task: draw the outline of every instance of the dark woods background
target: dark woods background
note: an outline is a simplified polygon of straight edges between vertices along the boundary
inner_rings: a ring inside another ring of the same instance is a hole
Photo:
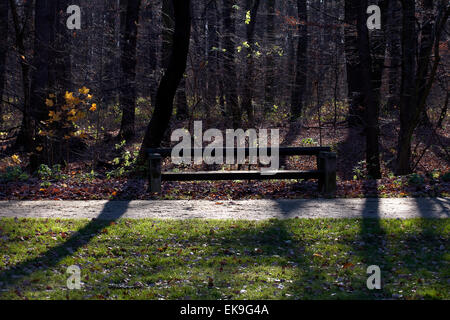
[[[343,178],[353,171],[357,160],[363,160],[367,177],[378,178],[390,172],[403,175],[416,170],[448,169],[448,119],[447,115],[449,70],[448,0],[399,1],[241,0],[116,0],[0,0],[0,151],[5,166],[10,161],[26,166],[31,173],[43,163],[69,165],[80,160],[90,169],[112,168],[110,151],[129,150],[134,162],[140,148],[169,144],[171,129],[182,127],[191,129],[194,120],[203,120],[203,128],[281,128],[284,145],[332,145],[338,153],[339,169]],[[371,31],[366,28],[367,6],[378,4],[382,11],[382,29]],[[81,6],[81,30],[67,30],[68,5]],[[141,152],[141,163],[146,154]]]

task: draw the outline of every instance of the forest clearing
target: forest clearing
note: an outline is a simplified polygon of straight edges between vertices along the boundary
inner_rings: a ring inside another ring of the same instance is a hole
[[[307,0],[75,0],[0,0],[0,300],[179,300],[176,305],[162,304],[155,306],[173,318],[207,310],[209,317],[219,317],[210,300],[240,300],[242,313],[264,310],[277,313],[274,305],[248,305],[265,300],[449,300],[450,117],[448,112],[450,71],[449,3],[445,0]],[[183,304],[184,300],[200,300],[205,305]],[[285,306],[299,310],[294,303]]]

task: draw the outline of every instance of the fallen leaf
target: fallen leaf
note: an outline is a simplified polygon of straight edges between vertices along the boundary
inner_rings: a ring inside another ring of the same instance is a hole
[[[354,266],[354,264],[353,264],[349,262],[350,263],[345,263],[342,268],[345,269],[349,268]]]

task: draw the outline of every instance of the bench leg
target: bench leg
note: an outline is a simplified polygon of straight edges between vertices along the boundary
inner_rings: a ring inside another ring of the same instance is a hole
[[[161,191],[161,155],[159,154],[150,154],[149,157],[149,171],[148,175],[149,179],[148,190],[151,193],[160,193]]]
[[[328,194],[334,194],[336,191],[336,154],[331,152],[321,152],[319,155],[317,160],[318,168],[322,173],[321,178],[319,178],[319,191]]]

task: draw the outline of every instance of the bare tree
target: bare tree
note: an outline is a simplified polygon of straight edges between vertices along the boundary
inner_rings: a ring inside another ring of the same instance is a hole
[[[380,100],[380,91],[385,58],[385,36],[383,30],[372,30],[370,36],[366,23],[366,12],[368,5],[368,0],[360,0],[358,11],[358,20],[357,24],[358,40],[358,48],[361,65],[361,79],[364,96],[364,117],[366,141],[366,161],[369,176],[375,179],[381,178],[379,143],[379,122]],[[380,1],[380,7],[382,7],[382,16],[385,17],[386,13],[384,10],[386,6],[386,1]],[[385,18],[381,20],[385,21]]]
[[[260,0],[247,0],[246,5],[246,10],[250,12],[250,20],[247,24],[246,31],[247,41],[248,45],[246,49],[246,63],[247,69],[245,75],[245,79],[243,95],[243,107],[247,114],[250,125],[254,123],[254,112],[252,100],[253,100],[254,67],[254,63],[253,52],[255,46],[254,44],[255,28],[257,19],[257,15],[260,3]]]
[[[126,8],[125,21],[121,21],[123,34],[121,41],[121,57],[122,79],[120,94],[120,103],[122,110],[122,121],[119,136],[126,140],[135,135],[135,123],[136,85],[135,81],[136,77],[136,45],[139,20],[140,0],[121,0],[121,8]]]
[[[227,114],[231,113],[233,127],[236,128],[240,127],[241,121],[241,111],[239,107],[237,88],[237,80],[235,56],[235,21],[233,15],[233,8],[234,0],[223,0],[223,13],[222,11],[224,28],[223,47],[225,51],[223,56],[225,85],[225,93],[227,109]]]
[[[3,92],[5,80],[6,60],[7,51],[8,47],[7,45],[8,41],[8,35],[9,13],[9,6],[7,1],[2,1],[0,4],[0,124],[3,118],[2,119]]]
[[[307,73],[307,59],[308,43],[307,10],[307,0],[297,0],[299,25],[298,26],[297,55],[296,53],[296,66],[295,81],[292,93],[291,106],[291,116],[292,120],[295,120],[301,116],[302,112],[306,87]]]
[[[358,48],[358,35],[357,31],[358,9],[359,5],[358,1],[349,0],[345,0],[345,27],[344,31],[345,35],[345,50],[346,64],[347,80],[348,96],[349,110],[348,121],[350,126],[354,127],[363,123],[363,104],[364,98],[361,77],[362,69]]]
[[[266,57],[265,90],[264,109],[264,113],[266,114],[271,111],[274,105],[274,90],[275,92],[274,84],[275,84],[274,80],[275,75],[274,74],[275,70],[274,61],[274,49],[276,37],[275,34],[275,0],[266,0],[267,10],[266,35],[267,42],[269,47],[268,55]]]
[[[15,45],[17,49],[18,56],[22,58],[20,61],[22,84],[23,99],[22,106],[22,121],[21,128],[15,143],[15,147],[22,147],[28,151],[32,151],[33,141],[33,132],[31,103],[30,90],[30,65],[29,61],[34,58],[30,57],[27,58],[26,51],[26,38],[28,34],[31,17],[33,12],[32,1],[28,1],[25,6],[24,18],[21,24],[18,8],[16,2],[13,0],[9,0],[12,15],[15,34]],[[41,11],[37,8],[42,8],[44,4],[45,0],[36,0],[35,20],[41,17]]]
[[[400,130],[398,140],[397,165],[396,171],[398,175],[403,175],[411,173],[411,143],[412,137],[421,117],[425,111],[427,99],[435,79],[440,60],[440,48],[439,44],[442,33],[447,23],[450,11],[450,6],[447,1],[439,1],[435,16],[433,13],[433,2],[429,0],[423,2],[426,16],[424,25],[420,37],[420,48],[417,47],[418,40],[418,36],[416,28],[416,4],[414,0],[402,0],[403,7],[402,56],[402,81],[400,109]],[[433,65],[429,69],[429,63]],[[432,58],[434,52],[434,60]]]
[[[191,21],[190,10],[190,0],[172,0],[174,11],[175,23],[175,27],[173,35],[173,45],[166,71],[161,81],[157,92],[155,109],[151,121],[147,127],[139,155],[139,163],[143,164],[147,158],[147,154],[146,150],[151,147],[156,147],[160,146],[164,135],[168,128],[173,111],[173,101],[176,91],[185,71],[187,62],[187,57],[189,49]]]

